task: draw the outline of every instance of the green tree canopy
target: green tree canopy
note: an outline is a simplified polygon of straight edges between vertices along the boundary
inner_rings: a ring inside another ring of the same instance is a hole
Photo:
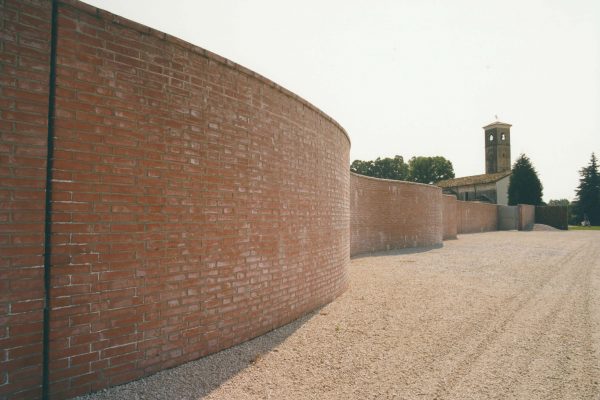
[[[402,156],[397,155],[393,158],[378,158],[373,161],[354,160],[351,165],[350,170],[359,174],[374,177],[387,179],[404,180],[408,179],[408,166],[404,161]]]
[[[570,204],[569,200],[567,199],[552,199],[548,201],[548,206],[569,206]]]
[[[577,197],[577,201],[575,209],[576,218],[579,222],[583,220],[586,215],[592,225],[600,225],[600,175],[596,157],[594,153],[592,153],[589,165],[581,169],[579,173],[581,177],[579,185],[576,191]]]
[[[537,173],[530,160],[525,154],[521,154],[513,165],[512,172],[509,183],[508,196],[509,205],[525,204],[536,205],[541,205],[542,201],[543,187],[537,175]]]
[[[430,184],[440,181],[454,178],[455,176],[452,163],[448,160],[440,156],[434,157],[412,157],[409,161],[408,165],[409,173],[409,180],[415,182]]]
[[[359,174],[380,178],[402,180],[431,184],[441,180],[454,178],[454,173],[452,163],[443,157],[412,157],[407,165],[404,161],[403,157],[397,155],[393,158],[378,158],[373,161],[354,160],[351,165],[350,170]]]

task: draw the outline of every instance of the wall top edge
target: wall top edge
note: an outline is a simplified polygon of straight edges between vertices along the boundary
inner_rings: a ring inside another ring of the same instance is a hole
[[[320,109],[308,101],[287,89],[281,86],[260,74],[217,54],[188,42],[184,40],[139,23],[117,15],[78,0],[57,0],[57,3],[66,5],[99,18],[121,26],[133,29],[141,33],[156,37],[169,43],[171,43],[223,65],[257,80],[295,100],[317,113],[337,127],[344,135],[351,146],[351,140],[347,132],[337,121]]]
[[[381,178],[372,177],[363,175],[350,171],[350,175],[355,177],[364,179],[384,182],[402,185],[421,186],[441,192],[442,190],[441,188],[434,185],[430,185],[421,183],[406,181],[397,180]]]
[[[457,200],[458,202],[466,204],[476,204],[489,206],[500,207],[498,206],[503,207],[503,206],[496,204],[486,202],[476,201],[471,201]]]

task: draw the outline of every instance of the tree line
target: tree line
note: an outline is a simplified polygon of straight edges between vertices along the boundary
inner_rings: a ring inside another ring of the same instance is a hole
[[[455,177],[452,163],[442,156],[428,157],[412,157],[407,163],[402,156],[397,155],[392,158],[378,158],[370,161],[354,160],[350,167],[351,172],[378,178],[400,180],[429,184]],[[576,191],[576,199],[572,202],[566,199],[550,200],[547,205],[554,206],[569,206],[570,214],[570,224],[579,224],[583,221],[588,221],[592,225],[600,225],[600,175],[598,161],[594,153],[592,153],[589,164],[579,171],[580,181]],[[543,186],[531,161],[525,154],[521,154],[513,164],[509,184],[508,195],[509,205],[523,204],[546,205],[542,200]]]
[[[576,199],[572,202],[566,199],[552,200],[548,202],[548,206],[570,206],[570,212],[569,223],[578,225],[584,222],[594,225],[600,225],[600,175],[597,157],[592,153],[589,164],[579,171],[580,178],[576,193]],[[526,155],[522,154],[513,165],[509,186],[509,205],[522,204],[545,205],[542,199],[543,187],[530,160]]]
[[[354,160],[350,167],[351,171],[359,174],[378,178],[400,180],[428,184],[432,184],[439,181],[447,179],[451,179],[455,177],[452,163],[445,158],[440,156],[430,157],[418,156],[420,157],[412,157],[407,164],[402,156],[397,155],[392,158],[378,158],[370,161]]]

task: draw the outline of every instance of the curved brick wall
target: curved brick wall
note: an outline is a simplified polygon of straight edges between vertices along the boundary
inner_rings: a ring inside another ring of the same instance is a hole
[[[498,229],[498,206],[494,204],[475,202],[457,201],[457,212],[458,234],[479,232],[494,231]]]
[[[350,178],[350,198],[351,220],[350,226],[351,248],[351,255],[383,250],[402,248],[438,245],[442,243],[442,194],[440,188],[433,186],[400,181],[373,178],[351,173]]]
[[[342,127],[315,107],[257,74],[216,55],[169,36],[75,1],[60,1],[58,27],[56,120],[52,228],[51,397],[63,398],[131,380],[221,350],[281,326],[326,303],[346,289],[349,257],[349,140]],[[0,337],[8,358],[2,359],[12,375],[0,375],[0,397],[40,397],[41,301],[29,302],[26,316],[7,320],[11,304],[20,300],[17,293],[35,290],[35,299],[42,297],[40,256],[43,246],[43,195],[45,172],[45,122],[49,42],[49,2],[29,3],[8,0],[1,4],[10,25],[22,21],[35,26],[22,42],[42,54],[36,59],[31,49],[2,48],[27,55],[27,66],[33,65],[24,82],[42,69],[41,78],[23,96],[23,105],[39,101],[40,117],[30,120],[31,134],[23,136],[23,148],[39,146],[39,155],[30,150],[27,156],[39,158],[25,192],[35,197],[21,208],[36,220],[9,228],[29,234],[31,256],[21,264],[38,268],[14,272],[14,281],[6,286],[15,290],[0,306],[0,319],[9,324]],[[27,273],[32,277],[28,286],[20,282]],[[32,46],[35,34],[43,45]],[[39,99],[29,92],[40,87]]]
[[[457,200],[456,196],[452,195],[443,195],[442,198],[443,231],[443,240],[456,239],[457,237]]]

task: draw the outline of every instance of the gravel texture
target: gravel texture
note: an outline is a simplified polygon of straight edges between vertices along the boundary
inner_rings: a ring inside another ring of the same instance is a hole
[[[600,232],[571,231],[535,232],[498,232],[460,236],[458,240],[444,242],[443,248],[388,252],[353,259],[350,267],[351,285],[348,291],[332,303],[293,323],[239,346],[132,383],[83,397],[89,399],[507,399],[600,399]]]

